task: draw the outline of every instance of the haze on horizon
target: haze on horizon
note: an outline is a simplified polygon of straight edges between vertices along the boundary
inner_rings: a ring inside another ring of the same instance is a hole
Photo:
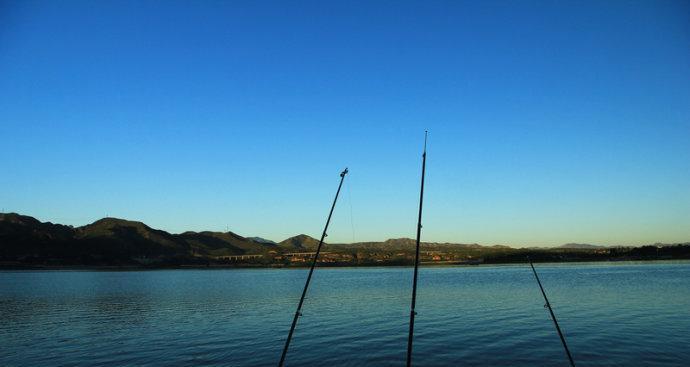
[[[423,131],[430,131],[422,241],[550,247],[572,242],[608,245],[690,242],[690,27],[688,2],[388,2],[170,2],[106,1],[22,2],[0,1],[0,166],[0,211],[32,215],[40,220],[80,226],[106,216],[136,220],[170,232],[214,230],[281,240],[300,233],[319,236],[343,167],[350,167],[329,233],[328,242],[356,242],[415,236]]]

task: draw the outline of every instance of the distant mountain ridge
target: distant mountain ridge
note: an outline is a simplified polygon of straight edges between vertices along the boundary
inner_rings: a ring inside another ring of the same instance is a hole
[[[397,238],[395,239],[389,239],[382,242],[360,242],[348,244],[335,244],[332,246],[353,248],[355,247],[363,249],[392,251],[397,250],[404,250],[414,248],[416,241],[415,239],[407,238]],[[420,244],[420,248],[428,251],[439,250],[443,250],[451,248],[456,249],[461,248],[474,249],[491,248],[495,249],[510,248],[509,246],[496,245],[492,246],[484,246],[476,244],[446,243],[427,242],[423,241]]]
[[[247,237],[247,239],[248,239],[255,242],[267,244],[271,244],[275,245],[276,243],[277,242],[260,237]]]
[[[319,240],[304,234],[302,234],[289,238],[278,243],[278,246],[289,249],[294,250],[315,250],[318,246]],[[327,246],[325,242],[323,246]]]
[[[569,243],[559,246],[558,247],[558,248],[569,249],[591,249],[606,248],[606,246],[595,245],[589,244]]]
[[[40,221],[32,217],[13,213],[0,213],[0,262],[49,263],[56,260],[63,264],[79,264],[83,265],[147,263],[186,263],[246,255],[312,252],[316,250],[319,240],[305,234],[294,236],[277,243],[260,237],[244,237],[232,232],[217,232],[209,231],[172,234],[162,230],[154,229],[141,222],[107,217],[81,227],[75,227]],[[397,238],[379,242],[363,242],[347,244],[324,244],[324,251],[385,253],[408,252],[414,249],[415,240],[408,238]],[[476,244],[465,244],[422,242],[421,249],[426,252],[461,251],[465,252],[515,250],[507,245],[484,246]],[[565,244],[555,249],[591,250],[605,247],[589,244]],[[657,247],[667,246],[663,244],[653,244]]]
[[[142,261],[154,261],[158,259],[191,258],[214,258],[266,253],[270,251],[281,252],[308,252],[315,251],[319,241],[313,237],[303,234],[288,238],[278,243],[259,237],[246,238],[232,232],[190,231],[178,234],[171,234],[165,231],[152,228],[141,222],[109,217],[98,220],[90,224],[76,228],[48,222],[43,223],[32,217],[14,213],[0,214],[0,260],[43,259],[61,259],[78,263],[108,262],[125,263],[138,259]],[[414,247],[414,240],[407,238],[399,238],[378,242],[365,242],[350,244],[324,244],[324,250],[335,249],[360,249],[385,251],[394,250],[409,250]],[[456,246],[482,248],[478,245],[450,244],[441,244],[422,242],[422,248],[426,250],[440,249]]]
[[[171,234],[165,231],[154,229],[141,222],[109,217],[100,219],[90,224],[76,228],[48,222],[43,223],[32,217],[13,213],[0,213],[0,261],[18,261],[36,259],[48,260],[58,259],[73,263],[128,263],[133,261],[146,262],[160,260],[206,258],[216,258],[266,253],[270,251],[314,251],[318,245],[318,240],[303,234],[286,239],[278,244],[274,242],[260,237],[246,238],[232,232],[190,231],[179,234]]]
[[[270,245],[256,242],[231,232],[213,232],[209,231],[199,232],[190,232],[192,231],[176,235],[185,241],[190,245],[194,255],[215,256],[240,255],[250,253],[259,253],[265,250]]]

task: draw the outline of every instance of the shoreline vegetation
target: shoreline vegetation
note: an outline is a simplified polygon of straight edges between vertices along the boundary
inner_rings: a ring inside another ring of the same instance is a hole
[[[232,268],[296,268],[309,266],[319,241],[303,234],[276,243],[259,237],[243,237],[231,232],[187,232],[176,234],[150,228],[143,223],[114,218],[104,218],[86,226],[74,227],[39,221],[32,217],[13,213],[0,214],[0,269],[81,269],[124,270],[133,269]],[[659,243],[642,246],[600,246],[585,244],[570,244],[549,248],[516,248],[502,245],[486,246],[475,244],[435,243],[421,242],[420,261],[422,266],[468,265],[524,263],[528,255],[534,262],[581,262],[669,260],[690,259],[690,243],[663,244]],[[364,242],[349,244],[324,244],[317,265],[324,267],[388,266],[411,266],[414,260],[414,239],[401,238],[377,242]]]

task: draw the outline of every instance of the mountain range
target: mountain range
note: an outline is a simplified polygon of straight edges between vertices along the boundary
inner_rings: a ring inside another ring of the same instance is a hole
[[[167,262],[176,259],[181,262],[187,262],[191,259],[214,258],[239,255],[314,251],[318,245],[318,240],[305,234],[294,236],[277,243],[260,237],[244,237],[232,232],[217,232],[209,231],[174,234],[152,228],[141,222],[108,217],[80,227],[75,227],[40,221],[32,217],[13,213],[0,213],[0,261],[48,261],[52,259],[75,264],[114,263],[124,263],[163,260]],[[364,242],[352,244],[324,244],[324,250],[329,251],[340,250],[401,251],[413,249],[415,241],[407,237],[379,242]],[[422,247],[428,251],[454,247],[483,248],[479,245],[447,244],[427,243],[423,241]]]
[[[605,248],[605,246],[596,245],[588,244],[570,243],[559,246],[558,248],[567,249],[592,249]]]
[[[306,235],[299,235],[278,243],[256,237],[246,238],[231,232],[186,232],[179,234],[173,234],[152,228],[141,222],[112,218],[104,218],[82,227],[74,227],[48,222],[41,222],[32,217],[13,213],[0,213],[0,259],[12,260],[30,257],[70,259],[77,261],[87,257],[91,260],[102,260],[127,261],[133,258],[213,257],[263,253],[272,250],[305,250],[316,246],[318,241]]]
[[[13,213],[0,213],[0,262],[80,264],[85,265],[147,263],[186,264],[233,256],[256,254],[279,254],[314,251],[318,245],[318,240],[304,234],[294,236],[277,243],[260,237],[244,237],[232,232],[217,232],[209,231],[172,234],[162,230],[154,229],[141,222],[107,217],[81,227],[75,227],[40,221],[32,217]],[[384,253],[408,252],[414,249],[415,240],[408,238],[399,238],[378,242],[363,242],[348,244],[324,244],[324,251]],[[438,243],[422,242],[421,249],[426,252],[433,251],[497,252],[516,249],[506,246],[484,246],[475,244]],[[592,250],[604,247],[585,244],[567,244],[556,248],[566,250],[571,249]]]

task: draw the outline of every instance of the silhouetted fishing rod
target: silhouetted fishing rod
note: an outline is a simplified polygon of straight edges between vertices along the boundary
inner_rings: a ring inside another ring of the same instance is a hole
[[[298,320],[301,315],[301,310],[311,279],[324,239],[327,235],[327,230],[341,189],[345,176],[348,172],[347,167],[340,175],[341,179],[331,208],[320,240],[310,268],[302,294],[296,311],[292,323],[287,339],[284,346],[279,364],[279,366],[283,366],[292,336]]]
[[[420,239],[422,226],[421,222],[422,218],[423,198],[424,188],[426,154],[427,131],[425,131],[425,136],[422,167],[421,185],[420,194],[419,209],[417,230],[415,260],[414,267],[413,286],[410,317],[407,353],[407,367],[411,366],[411,362],[414,330],[414,321],[416,313],[415,309],[416,303],[417,278],[418,276],[419,253],[420,247]]]
[[[548,308],[556,329],[561,340],[566,353],[572,367],[575,367],[575,364],[570,352],[563,334],[560,328],[555,315],[538,276],[536,271],[530,258],[527,257],[532,270],[540,288],[542,294],[545,301],[545,308]]]

